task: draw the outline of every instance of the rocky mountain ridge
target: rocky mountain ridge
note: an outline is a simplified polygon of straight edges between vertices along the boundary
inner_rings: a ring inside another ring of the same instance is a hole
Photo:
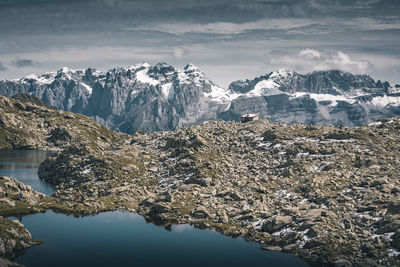
[[[57,71],[40,75],[30,75],[19,80],[7,81],[0,81],[0,93],[9,97],[23,92],[28,93],[59,109],[87,115],[111,129],[132,134],[138,130],[148,132],[163,130],[173,130],[211,120],[239,121],[241,115],[247,113],[259,113],[261,118],[286,123],[303,123],[319,125],[331,125],[354,126],[372,122],[382,118],[400,114],[400,85],[392,87],[387,82],[375,81],[368,75],[355,75],[337,70],[312,72],[307,74],[300,74],[293,71],[280,70],[249,80],[232,82],[227,90],[214,84],[196,65],[188,64],[182,71],[165,63],[159,63],[153,66],[144,63],[124,68],[115,68],[103,73],[90,68],[83,70],[74,70],[63,68]]]
[[[0,92],[4,95],[9,97],[22,92],[28,93],[59,109],[85,114],[94,118],[110,128],[125,132],[165,130],[172,130],[187,125],[215,118],[222,102],[226,101],[217,93],[223,90],[212,82],[205,74],[192,64],[188,64],[182,71],[164,63],[159,63],[154,66],[145,63],[123,68],[114,68],[105,73],[99,72],[89,68],[85,70],[73,70],[66,68],[60,69],[59,71],[42,75],[31,75],[16,81],[0,81]]]
[[[351,127],[373,122],[379,119],[400,114],[400,96],[399,85],[392,87],[388,82],[374,81],[369,75],[355,75],[337,70],[327,71],[315,71],[304,75],[291,71],[280,70],[251,80],[235,81],[229,86],[230,90],[240,95],[232,100],[228,109],[218,115],[218,118],[225,120],[236,120],[241,114],[250,113],[259,113],[261,118],[284,123],[305,123],[315,125],[321,125],[346,126]]]

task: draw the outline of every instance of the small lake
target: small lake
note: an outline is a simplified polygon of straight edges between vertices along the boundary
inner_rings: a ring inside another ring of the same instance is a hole
[[[209,230],[200,230],[188,225],[174,225],[171,231],[167,231],[165,228],[146,223],[143,217],[133,213],[118,211],[102,213],[98,215],[78,218],[49,211],[23,217],[21,221],[32,234],[33,238],[43,240],[42,244],[30,248],[14,260],[29,267],[41,266],[309,266],[298,257],[279,252],[270,252],[261,250],[258,244],[247,242],[240,238],[234,239]],[[33,186],[38,180],[36,172],[38,163],[32,163],[45,159],[43,152],[23,151],[2,151],[0,158],[0,170],[18,170],[13,175],[9,173],[8,176],[14,176],[19,173],[23,173],[21,180]],[[17,172],[22,169],[26,170],[23,172]]]
[[[32,186],[32,188],[39,192],[43,193],[47,195],[51,195],[54,191],[53,187],[47,183],[39,179],[37,172],[39,165],[48,157],[50,152],[44,151],[20,150],[0,150],[0,176],[5,176],[12,177],[16,178],[21,181],[25,184]]]

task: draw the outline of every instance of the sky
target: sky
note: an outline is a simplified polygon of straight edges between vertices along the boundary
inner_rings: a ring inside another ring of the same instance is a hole
[[[15,79],[34,73],[38,74],[66,67],[82,69],[90,67],[103,71],[116,67],[128,66],[144,62],[154,64],[162,61],[182,69],[187,63],[193,63],[206,73],[214,82],[224,87],[234,80],[249,79],[280,69],[286,69],[304,73],[316,70],[338,69],[354,73],[366,73],[374,78],[400,84],[400,0],[168,0],[0,0],[0,79]]]

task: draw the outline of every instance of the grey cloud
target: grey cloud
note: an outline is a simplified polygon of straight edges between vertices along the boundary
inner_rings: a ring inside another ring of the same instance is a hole
[[[4,71],[8,69],[2,64],[2,63],[1,61],[0,64],[0,71]]]
[[[394,59],[392,66],[397,66],[397,61],[400,57],[400,1],[396,0],[199,0],[176,0],[172,1],[154,0],[0,0],[0,57],[3,62],[11,62],[23,53],[23,57],[41,63],[34,66],[37,71],[49,71],[62,66],[78,66],[83,68],[93,64],[105,68],[147,61],[153,62],[166,61],[172,64],[188,62],[199,63],[205,66],[219,66],[209,69],[216,73],[214,80],[231,75],[229,79],[245,78],[246,72],[257,75],[260,68],[265,67],[265,58],[294,57],[299,60],[293,67],[302,68],[301,61],[298,52],[307,48],[316,49],[333,62],[336,56],[336,64],[344,63],[344,57],[341,62],[336,52],[343,51],[353,62],[366,60],[375,64],[378,55],[381,60],[381,65],[375,65],[372,69],[387,73],[387,59]],[[2,76],[28,72],[31,68],[17,68],[15,64],[7,70],[2,72]],[[289,60],[280,62],[277,60],[271,68],[275,69],[289,65]],[[349,64],[357,69],[371,69],[369,65],[353,65]],[[231,66],[230,74],[224,74],[227,70],[226,66]],[[369,55],[368,59],[356,55]],[[314,66],[307,63],[310,69]],[[320,61],[317,66],[323,65]]]
[[[348,0],[344,1],[322,0],[288,0],[284,1],[274,0],[265,1],[259,0],[211,0],[207,1],[181,0],[169,1],[167,5],[164,0],[138,0],[134,1],[122,0],[97,0],[79,1],[75,0],[69,1],[60,0],[56,1],[37,0],[6,1],[2,0],[0,4],[0,16],[2,20],[0,27],[0,32],[6,33],[12,28],[14,33],[20,32],[29,33],[44,33],[50,31],[56,33],[77,32],[101,32],[136,26],[163,23],[204,23],[227,22],[241,23],[255,21],[267,18],[316,18],[335,17],[350,18],[367,16],[382,17],[398,14],[400,7],[400,2],[395,0],[365,1]]]
[[[34,65],[34,61],[29,59],[18,59],[13,61],[13,64],[18,68],[26,67]]]
[[[178,47],[173,47],[172,52],[173,57],[179,59],[181,59],[187,56],[188,56],[189,52],[189,49],[187,47],[181,46],[176,46]]]
[[[346,53],[339,51],[335,53],[330,53],[309,48],[300,51],[296,54],[288,55],[273,56],[268,63],[272,66],[276,66],[278,65],[286,69],[294,70],[302,72],[309,72],[315,70],[326,70],[337,69],[353,73],[358,73],[362,74],[371,72],[373,66],[371,62],[365,59],[355,59]]]

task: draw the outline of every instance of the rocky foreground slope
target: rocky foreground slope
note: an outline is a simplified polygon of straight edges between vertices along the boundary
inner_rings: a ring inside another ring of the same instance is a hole
[[[0,148],[15,149],[37,149],[58,150],[75,143],[85,144],[89,146],[108,146],[116,141],[120,135],[93,121],[83,115],[60,111],[46,105],[38,99],[27,94],[20,94],[11,99],[0,95]]]
[[[53,196],[43,199],[38,206],[78,215],[91,214],[120,208],[137,212],[150,221],[167,227],[174,223],[189,223],[201,228],[208,228],[233,237],[240,237],[260,243],[262,248],[269,250],[281,250],[298,255],[314,265],[361,266],[400,265],[400,182],[399,178],[400,154],[400,117],[394,117],[372,124],[354,128],[313,126],[300,124],[286,125],[262,120],[244,124],[232,122],[211,122],[171,132],[160,132],[149,134],[122,135],[114,134],[115,142],[107,143],[85,142],[84,138],[68,143],[58,155],[51,157],[40,166],[39,175],[42,179],[54,185],[58,189]],[[33,122],[38,114],[28,112],[21,116],[15,116],[15,121],[29,116]],[[71,123],[64,133],[74,136],[75,127]],[[48,147],[50,143],[45,137],[37,146]],[[4,99],[2,103],[16,103],[20,101]],[[10,141],[4,140],[3,145],[9,146]],[[84,200],[77,199],[76,195],[84,196]],[[99,131],[98,135],[101,140],[103,132]],[[51,131],[43,132],[50,136]]]

